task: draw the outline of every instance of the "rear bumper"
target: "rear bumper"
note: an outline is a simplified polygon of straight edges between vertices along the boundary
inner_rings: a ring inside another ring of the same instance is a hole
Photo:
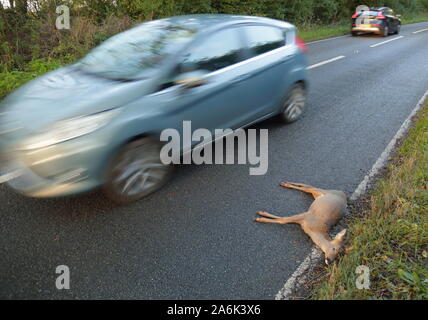
[[[377,33],[381,33],[382,31],[381,27],[353,27],[352,30],[352,32],[368,32]]]

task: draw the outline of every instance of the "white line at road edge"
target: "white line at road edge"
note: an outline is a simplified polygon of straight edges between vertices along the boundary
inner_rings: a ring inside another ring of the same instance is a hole
[[[371,181],[388,162],[398,141],[405,135],[411,126],[413,117],[417,114],[424,104],[425,101],[428,97],[428,89],[402,125],[381,155],[375,163],[369,172],[350,197],[351,202],[357,200],[361,195],[365,193]],[[322,251],[314,246],[310,253],[287,281],[284,286],[276,296],[274,300],[291,300],[293,291],[294,291],[307,281],[309,271],[315,266],[323,261]]]
[[[413,32],[413,34],[417,34],[423,32],[428,31],[428,28],[424,29]]]
[[[338,57],[327,60],[310,66],[306,68],[308,69],[306,70],[310,70],[321,66],[326,64],[342,59],[347,57],[344,56],[338,56]]]
[[[386,44],[390,42],[398,40],[404,38],[404,36],[400,36],[389,40],[378,43],[370,46],[372,48],[385,44]]]

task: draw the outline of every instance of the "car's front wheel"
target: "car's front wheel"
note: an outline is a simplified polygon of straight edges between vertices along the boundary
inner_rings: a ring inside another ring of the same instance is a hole
[[[161,162],[160,156],[162,145],[154,139],[148,138],[145,138],[129,143],[122,148],[109,166],[105,183],[103,188],[106,196],[113,201],[123,204],[130,203],[139,200],[160,189],[169,179],[173,169],[171,165],[166,165]]]
[[[388,37],[389,35],[389,27],[387,26],[385,26],[383,30],[383,32],[382,36],[384,37]]]
[[[296,83],[293,87],[288,96],[283,104],[282,111],[280,115],[281,120],[286,123],[291,123],[296,121],[300,118],[304,111],[306,104],[306,91],[305,86],[301,83]]]
[[[397,27],[395,34],[399,34],[401,30],[401,24],[398,24]]]

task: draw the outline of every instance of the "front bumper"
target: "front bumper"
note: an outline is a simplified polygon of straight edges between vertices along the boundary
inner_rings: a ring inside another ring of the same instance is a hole
[[[8,185],[15,190],[27,196],[40,198],[64,196],[83,192],[89,190],[94,187],[87,178],[88,178],[87,173],[84,169],[80,169],[72,170],[61,175],[56,176],[54,179],[46,179],[38,176],[18,161],[14,161],[10,167],[13,168],[12,174],[16,173],[16,176],[7,182]]]
[[[16,191],[30,197],[43,198],[66,196],[85,192],[98,187],[103,183],[100,172],[104,169],[102,156],[106,146],[85,140],[81,141],[77,139],[68,142],[37,150],[31,151],[15,151],[4,154],[1,164],[0,176],[6,181],[7,185]]]

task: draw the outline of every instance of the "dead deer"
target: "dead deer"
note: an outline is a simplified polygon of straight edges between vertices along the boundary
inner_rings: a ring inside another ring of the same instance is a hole
[[[303,184],[286,182],[281,184],[282,187],[300,190],[306,193],[312,194],[315,200],[310,207],[307,212],[297,215],[289,217],[281,217],[275,216],[266,212],[258,212],[257,214],[265,218],[255,218],[256,222],[264,223],[293,224],[299,224],[305,232],[320,249],[324,252],[326,265],[330,263],[335,259],[338,254],[344,250],[343,243],[345,238],[346,228],[337,234],[332,241],[329,237],[329,232],[334,225],[344,216],[347,203],[347,198],[345,192],[334,190],[324,190]]]

